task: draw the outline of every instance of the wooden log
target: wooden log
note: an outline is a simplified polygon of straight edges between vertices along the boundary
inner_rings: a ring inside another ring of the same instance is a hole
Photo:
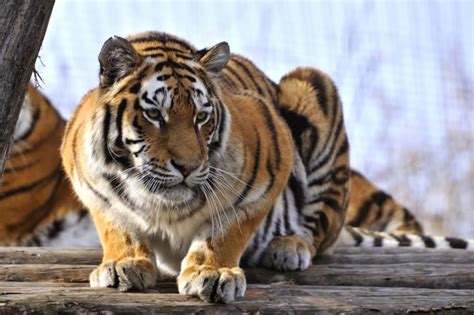
[[[228,305],[215,305],[204,303],[196,298],[170,293],[161,293],[156,290],[150,290],[144,293],[120,293],[113,289],[92,289],[84,287],[62,287],[58,285],[50,285],[30,287],[26,284],[22,286],[9,286],[10,283],[0,283],[0,313],[55,313],[59,312],[82,313],[97,312],[119,314],[170,313],[182,312],[193,313],[205,312],[210,313],[250,313],[275,314],[303,312],[323,312],[327,314],[344,312],[354,314],[365,314],[372,312],[402,313],[425,312],[446,312],[469,313],[474,309],[473,290],[466,290],[418,289],[398,288],[333,287],[277,285],[249,285],[246,296]]]
[[[420,263],[474,264],[474,253],[460,250],[440,251],[440,252],[431,250],[415,251],[415,254],[408,252],[399,253],[387,252],[381,254],[363,250],[363,252],[359,254],[343,251],[339,251],[332,255],[319,256],[314,260],[313,264],[394,264],[415,262]],[[62,249],[38,247],[0,247],[0,264],[60,264],[97,265],[101,262],[102,252],[99,248],[91,249]]]
[[[1,2],[0,19],[0,131],[0,178],[3,173],[4,163],[8,156],[9,147],[24,97],[27,85],[33,70],[35,61],[46,31],[53,6],[55,0],[4,0]]]
[[[300,285],[350,286],[404,287],[425,288],[468,289],[474,289],[474,269],[471,265],[459,264],[407,263],[405,264],[383,265],[347,265],[343,264],[321,265],[313,265],[308,270],[297,272],[275,272],[263,269],[247,269],[246,273],[248,282],[266,284],[282,282],[288,282]],[[20,281],[31,282],[42,281],[87,283],[89,274],[95,266],[87,265],[52,265],[48,264],[32,265],[0,265],[0,281]]]

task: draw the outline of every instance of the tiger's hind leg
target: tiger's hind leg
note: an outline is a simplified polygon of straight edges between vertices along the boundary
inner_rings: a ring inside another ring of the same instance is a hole
[[[349,146],[343,120],[342,105],[335,85],[327,75],[319,70],[311,68],[297,68],[282,78],[279,84],[280,89],[279,96],[280,112],[290,128],[297,151],[304,167],[303,171],[298,180],[303,184],[304,196],[294,215],[298,217],[298,223],[304,235],[308,235],[311,240],[314,250],[311,255],[321,254],[333,247],[344,224],[345,214],[349,197],[350,168],[349,163]]]
[[[279,97],[280,113],[290,128],[296,150],[293,170],[284,193],[279,198],[254,237],[243,258],[243,262],[250,265],[259,264],[273,269],[284,270],[303,269],[309,265],[312,257],[330,250],[334,245],[343,226],[349,195],[349,147],[343,121],[342,108],[335,85],[327,75],[316,69],[308,68],[298,68],[282,78],[279,85]]]

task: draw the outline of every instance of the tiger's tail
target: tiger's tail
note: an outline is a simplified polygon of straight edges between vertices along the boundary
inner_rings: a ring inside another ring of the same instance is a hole
[[[391,248],[403,247],[420,248],[445,249],[458,249],[470,251],[474,251],[474,239],[465,239],[452,237],[438,236],[432,236],[420,234],[399,233],[376,232],[361,228],[345,225],[340,234],[338,241],[338,247],[357,247],[370,248],[374,247]]]

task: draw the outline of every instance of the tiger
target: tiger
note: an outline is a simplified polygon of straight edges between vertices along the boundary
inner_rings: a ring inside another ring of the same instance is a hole
[[[99,246],[99,242],[92,222],[88,216],[87,211],[75,196],[62,168],[59,150],[65,127],[65,122],[47,98],[30,83],[27,88],[21,111],[15,128],[9,158],[6,162],[4,173],[0,180],[0,246],[46,246],[89,247]]]
[[[341,235],[352,245],[364,245],[369,236],[378,240],[382,236],[346,224],[353,175],[349,162],[349,144],[345,130],[341,102],[335,85],[328,75],[315,68],[298,68],[288,73],[276,84],[248,59],[230,52],[229,46],[225,41],[200,51],[184,39],[163,32],[146,32],[124,38],[115,36],[105,41],[99,54],[99,84],[83,97],[67,125],[61,149],[63,165],[77,195],[90,212],[98,232],[103,250],[102,262],[89,276],[90,287],[116,287],[119,291],[144,290],[155,285],[158,278],[171,276],[176,278],[179,294],[196,296],[205,301],[228,303],[244,295],[247,286],[243,266],[261,266],[278,270],[303,270],[309,266],[313,257],[330,252],[340,243]],[[401,235],[395,231],[384,238],[407,243]],[[399,224],[387,224],[386,228],[401,229]],[[362,194],[374,189],[369,183],[368,189],[360,187]],[[374,222],[364,219],[360,223],[369,226]],[[359,209],[355,198],[354,209]]]

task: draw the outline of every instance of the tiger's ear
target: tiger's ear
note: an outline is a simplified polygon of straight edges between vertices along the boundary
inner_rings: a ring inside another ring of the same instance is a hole
[[[230,51],[229,46],[227,42],[222,42],[208,49],[199,50],[196,54],[196,60],[203,66],[205,70],[216,74],[220,72],[226,65],[230,57]]]
[[[100,65],[100,84],[101,88],[105,88],[109,87],[131,73],[139,66],[142,61],[141,57],[127,40],[117,36],[115,36],[108,39],[103,45],[98,58]]]

